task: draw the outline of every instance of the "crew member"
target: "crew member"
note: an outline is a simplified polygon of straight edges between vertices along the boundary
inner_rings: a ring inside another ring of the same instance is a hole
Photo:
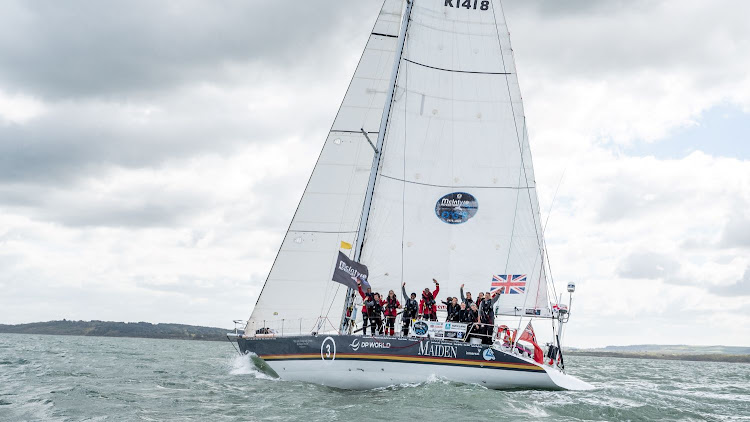
[[[478,295],[476,302],[475,302],[479,310],[481,304],[484,299],[484,293],[482,292],[481,291]]]
[[[452,302],[452,297],[447,297],[445,301],[441,301],[446,307],[446,309],[451,302]]]
[[[457,297],[453,297],[447,304],[447,317],[446,321],[451,322],[459,322],[459,314],[460,308]]]
[[[373,298],[374,294],[371,290],[371,287],[367,287],[367,291],[363,292],[361,285],[361,280],[357,279],[358,292],[363,300],[362,314],[363,322],[363,326],[362,330],[364,336],[367,331],[369,317],[368,308],[372,308],[374,304],[374,300]]]
[[[395,336],[395,323],[397,316],[397,309],[401,309],[401,304],[397,299],[395,294],[393,290],[390,290],[386,298],[385,303],[385,313],[384,311],[386,326],[386,334],[391,336]]]
[[[371,324],[371,334],[375,335],[377,331],[378,334],[383,334],[383,322],[382,318],[383,308],[386,302],[387,301],[382,300],[380,294],[376,292],[373,295],[372,307],[368,310]]]
[[[464,290],[463,292],[464,285],[463,283],[460,287],[460,293],[461,299],[466,305],[466,306],[468,310],[473,302],[474,302],[472,298],[471,292],[467,292],[465,297],[464,294]]]
[[[437,310],[436,299],[439,292],[439,284],[434,278],[433,281],[436,286],[435,292],[430,292],[429,288],[425,288],[422,294],[422,298],[420,302],[419,309],[419,313],[421,317],[426,320],[437,321]]]
[[[465,302],[460,302],[459,306],[458,315],[458,322],[464,323],[466,318],[466,315],[467,307]]]
[[[402,328],[404,336],[408,336],[410,326],[413,320],[417,318],[418,310],[418,303],[416,299],[416,293],[411,293],[409,297],[407,297],[405,287],[405,281],[402,284],[402,295],[405,301],[404,308],[402,315]]]
[[[470,307],[465,310],[463,323],[468,324],[468,332],[469,334],[467,338],[470,340],[472,337],[476,337],[476,334],[480,334],[480,329],[478,313],[478,309],[475,303],[472,303]]]
[[[493,307],[494,305],[500,297],[500,292],[493,297],[489,291],[484,295],[484,299],[479,304],[479,318],[481,325],[481,334],[483,334],[482,341],[485,344],[492,344],[492,336],[494,329],[494,323],[495,317]]]

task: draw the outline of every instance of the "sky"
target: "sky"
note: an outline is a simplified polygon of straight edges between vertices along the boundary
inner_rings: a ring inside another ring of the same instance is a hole
[[[144,1],[5,1],[0,2],[0,323],[20,323],[58,319],[169,322],[226,327],[249,316],[346,89],[380,7],[380,1]],[[750,2],[739,0],[508,0],[504,2],[523,94],[543,217],[550,219],[545,233],[558,292],[569,280],[578,283],[565,342],[579,348],[641,343],[750,346],[750,25]]]

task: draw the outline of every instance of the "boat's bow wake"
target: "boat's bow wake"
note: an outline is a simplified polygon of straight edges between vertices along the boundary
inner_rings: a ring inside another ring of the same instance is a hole
[[[260,370],[251,359],[258,356],[252,353],[249,353],[245,355],[236,355],[228,361],[229,371],[230,375],[250,375],[257,379],[272,380],[278,380],[278,379]]]

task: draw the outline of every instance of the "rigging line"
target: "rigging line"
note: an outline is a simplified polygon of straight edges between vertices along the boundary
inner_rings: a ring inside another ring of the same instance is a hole
[[[528,175],[526,171],[525,161],[523,155],[524,151],[521,139],[518,135],[518,123],[516,113],[513,104],[509,78],[506,75],[506,84],[511,104],[511,109],[513,116],[514,125],[516,130],[516,135],[519,146],[520,158],[526,184],[528,187]],[[504,56],[502,53],[503,47],[498,27],[495,4],[493,1],[492,5],[493,17],[501,54],[500,54],[504,69],[507,69]],[[536,216],[534,212],[533,202],[531,195],[530,190],[527,190],[530,204],[530,208],[536,233],[539,234],[539,228],[536,221]],[[543,251],[539,235],[537,235],[537,243],[541,255]],[[526,290],[523,307],[525,308],[528,297],[528,288]],[[499,0],[503,21],[506,22],[503,9],[502,11],[502,1]],[[520,330],[520,326],[522,321],[522,317],[519,321],[518,329]],[[542,268],[544,265],[544,258],[542,255]],[[508,41],[510,50],[512,51],[509,39]],[[525,126],[525,117],[524,119],[524,128]],[[542,272],[540,270],[540,278]]]
[[[473,74],[496,75],[509,75],[512,73],[504,72],[496,72],[474,71],[467,71],[452,69],[447,69],[428,65],[407,59],[404,59],[404,61],[420,66],[436,70],[449,72],[460,73]]]
[[[547,251],[546,240],[544,235],[546,232],[546,230],[557,195],[567,169],[567,166],[563,172],[560,178],[552,200],[544,226],[542,230],[542,241],[543,243],[545,256],[547,257],[546,262],[549,269],[550,282],[552,290],[553,297],[557,298],[557,295],[553,277],[552,272],[550,260]]]
[[[441,188],[458,189],[502,189],[519,190],[536,189],[533,187],[525,187],[503,186],[456,186],[433,184],[421,182],[412,181],[404,179],[386,175],[381,173],[379,176],[385,178],[406,183],[425,186]]]
[[[403,171],[404,179],[406,176],[406,148],[408,136],[407,137],[408,132],[407,128],[408,120],[408,84],[409,80],[408,75],[409,66],[405,66],[404,69],[404,130],[403,155]],[[406,184],[404,183],[402,187],[402,220],[401,224],[402,228],[401,251],[401,282],[404,283],[405,255],[404,243],[405,239],[405,196]],[[408,43],[405,43],[405,50],[402,56],[407,56],[409,51],[408,48]],[[405,62],[410,60],[404,58]]]
[[[337,296],[340,288],[341,287],[341,283],[336,286],[336,290],[332,299],[330,303],[330,305],[327,312],[325,316],[327,320],[328,319],[330,312]]]
[[[514,208],[514,215],[511,233],[509,244],[508,253],[506,259],[505,270],[506,276],[508,272],[508,267],[510,256],[511,255],[513,238],[515,233],[515,225],[518,212],[518,206],[520,194],[520,190],[521,189],[517,190],[516,201]],[[520,185],[521,177],[522,172],[520,168],[519,170],[518,181],[518,185]],[[525,125],[525,119],[524,122]]]
[[[560,178],[552,200],[546,221],[542,230],[542,234],[544,235],[553,207],[554,204],[561,184],[563,180],[566,170],[567,172],[567,167],[566,167],[563,172]]]

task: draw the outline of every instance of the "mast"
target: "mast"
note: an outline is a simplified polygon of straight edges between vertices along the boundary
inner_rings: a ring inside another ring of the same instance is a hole
[[[415,0],[407,0],[407,4],[399,34],[398,45],[394,60],[391,77],[389,84],[389,88],[381,120],[377,141],[374,148],[373,162],[368,183],[357,235],[356,241],[354,261],[359,261],[364,241],[364,236],[370,211],[381,154],[397,82],[397,79],[406,38],[412,8]],[[346,299],[342,313],[340,328],[342,333],[348,328],[347,309],[352,306],[354,298],[354,290],[348,287]]]

